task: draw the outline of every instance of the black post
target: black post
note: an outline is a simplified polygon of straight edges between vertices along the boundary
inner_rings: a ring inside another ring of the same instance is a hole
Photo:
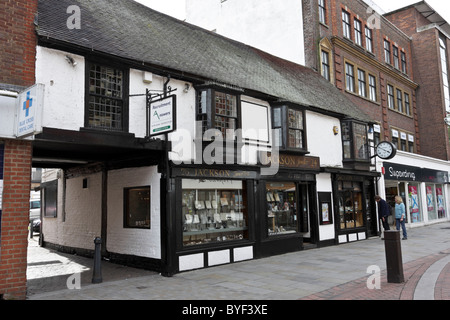
[[[98,237],[94,239],[95,246],[94,261],[94,265],[92,283],[96,284],[102,282],[101,265],[101,246],[102,240]]]
[[[31,220],[29,226],[30,224],[30,239],[33,239],[33,229],[34,219]]]
[[[384,231],[385,249],[387,269],[387,273],[388,283],[404,283],[404,278],[403,267],[401,246],[400,235],[400,231]]]

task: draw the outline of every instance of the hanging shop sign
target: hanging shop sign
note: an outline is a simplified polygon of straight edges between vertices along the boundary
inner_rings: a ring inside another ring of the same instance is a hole
[[[176,129],[176,94],[168,97],[158,100],[150,102],[149,111],[149,136],[153,136],[162,134],[172,132]]]
[[[17,100],[16,113],[15,135],[19,138],[23,138],[37,134],[42,132],[42,119],[44,96],[44,84],[36,84],[20,93]]]

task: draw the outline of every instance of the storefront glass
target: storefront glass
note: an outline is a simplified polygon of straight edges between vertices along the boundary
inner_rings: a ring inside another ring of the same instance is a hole
[[[413,183],[409,183],[408,186],[408,197],[409,209],[411,218],[411,222],[414,223],[420,222],[423,220],[420,208],[419,185],[420,184]]]
[[[361,182],[343,181],[338,181],[338,192],[340,227],[341,230],[345,230],[357,228],[365,226],[364,220],[363,207],[363,197],[362,193]]]
[[[446,203],[443,190],[444,190],[443,185],[436,185],[436,191],[437,203],[438,215],[438,219],[446,218],[447,216],[445,204]]]
[[[446,217],[445,203],[443,191],[443,185],[426,184],[427,203],[428,217],[429,220],[434,220],[444,218]]]
[[[297,206],[296,191],[296,184],[292,182],[268,182],[266,185],[266,191],[268,219],[268,230],[269,236],[292,233],[298,232]]]
[[[182,211],[183,233],[183,245],[188,246],[239,240],[248,239],[247,193],[244,181],[218,180],[204,180],[184,179],[182,182]]]

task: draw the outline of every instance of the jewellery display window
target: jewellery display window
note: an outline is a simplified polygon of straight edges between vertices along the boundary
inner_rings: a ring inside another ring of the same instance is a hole
[[[183,246],[189,246],[239,240],[248,239],[247,195],[245,185],[242,181],[229,181],[225,180],[221,181],[184,179],[182,182],[182,208],[183,238]]]
[[[298,232],[297,206],[296,189],[296,184],[292,182],[268,182],[266,185],[267,211],[268,225],[268,232],[269,236],[284,234],[294,233]]]

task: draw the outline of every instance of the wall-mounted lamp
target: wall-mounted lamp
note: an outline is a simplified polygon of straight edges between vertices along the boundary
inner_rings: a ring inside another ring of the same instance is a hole
[[[70,64],[74,67],[78,66],[77,65],[77,62],[71,57],[69,56],[67,56],[65,57],[69,64]]]
[[[188,93],[190,88],[190,84],[186,83],[185,86],[184,91],[183,89],[184,93]]]
[[[335,126],[334,125],[333,130],[334,135],[338,135],[339,131],[339,127],[337,126]]]

